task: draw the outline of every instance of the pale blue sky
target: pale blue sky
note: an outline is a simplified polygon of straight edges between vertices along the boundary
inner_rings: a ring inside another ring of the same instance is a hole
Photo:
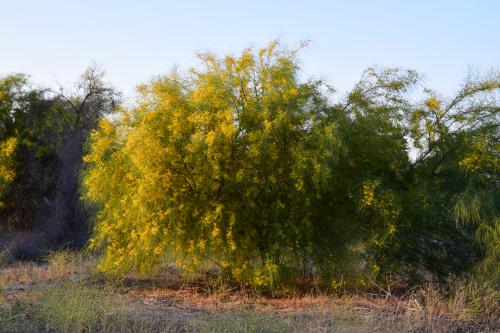
[[[266,44],[280,35],[283,42],[293,44],[307,37],[312,39],[311,47],[301,55],[306,74],[326,77],[331,85],[342,90],[350,88],[359,78],[363,70],[373,64],[408,67],[427,75],[429,87],[448,92],[456,88],[469,65],[479,66],[484,69],[500,66],[500,0],[452,1],[260,1],[110,1],[0,0],[0,76],[12,72],[23,72],[31,75],[35,82],[52,85],[56,77],[62,83],[74,81],[94,59],[106,69],[108,80],[128,94],[136,84],[146,81],[153,75],[167,72],[175,64],[184,67],[195,65],[194,50],[209,50],[220,53],[231,51],[238,52],[252,42],[258,46]]]

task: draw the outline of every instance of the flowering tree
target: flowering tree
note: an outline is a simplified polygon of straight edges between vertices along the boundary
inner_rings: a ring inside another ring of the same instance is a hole
[[[420,87],[421,77],[413,70],[369,68],[351,92],[335,102],[330,100],[321,81],[300,81],[296,52],[274,42],[259,51],[249,47],[239,56],[219,57],[211,53],[199,53],[200,65],[183,73],[174,71],[137,88],[140,95],[137,106],[115,118],[103,119],[87,144],[86,167],[82,174],[83,193],[88,203],[99,206],[94,222],[92,245],[106,251],[101,267],[106,272],[146,271],[161,261],[167,252],[174,251],[189,257],[188,267],[209,257],[238,278],[249,278],[257,285],[271,285],[284,271],[307,263],[326,277],[359,269],[375,274],[390,272],[417,279],[419,271],[427,270],[440,277],[470,269],[479,262],[486,262],[478,248],[485,245],[489,254],[496,253],[481,234],[496,240],[497,173],[496,118],[498,108],[494,93],[499,87],[495,77],[470,79],[454,99],[443,101],[427,90],[424,102],[412,101],[410,93]],[[419,156],[415,160],[408,156],[409,149]]]

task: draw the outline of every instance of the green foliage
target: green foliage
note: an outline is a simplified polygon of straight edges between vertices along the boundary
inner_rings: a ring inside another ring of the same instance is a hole
[[[6,205],[5,193],[14,180],[17,163],[15,155],[15,150],[19,143],[16,135],[21,128],[20,123],[24,118],[22,114],[23,103],[26,97],[23,89],[27,82],[27,77],[22,74],[16,74],[0,77],[0,170],[0,209],[4,209]]]
[[[33,178],[39,178],[42,173],[50,173],[47,169],[54,164],[56,152],[60,147],[60,142],[55,138],[60,131],[54,124],[57,120],[57,116],[44,99],[42,91],[31,88],[27,76],[19,74],[5,76],[0,79],[0,208],[8,218],[2,222],[10,227],[27,228],[31,225],[39,203],[34,204],[39,187],[43,187],[44,195],[49,196],[54,180],[50,181],[46,184],[41,184]]]
[[[421,273],[429,272],[442,279],[477,267],[491,271],[498,262],[498,145],[498,73],[468,78],[456,97],[447,100],[428,90],[420,91],[421,77],[413,70],[369,68],[351,92],[333,103],[325,93],[321,82],[299,80],[296,52],[274,42],[257,52],[250,48],[237,57],[218,57],[210,53],[198,54],[202,65],[184,73],[174,71],[137,88],[141,96],[136,107],[114,119],[104,119],[88,141],[87,167],[82,174],[83,191],[88,203],[100,206],[95,219],[92,246],[106,250],[106,256],[101,268],[106,272],[146,271],[157,264],[169,249],[191,258],[192,267],[207,257],[229,271],[235,278],[249,280],[255,285],[276,285],[287,274],[303,266],[302,273],[336,279],[362,271],[379,276],[389,273],[418,282]],[[416,92],[424,96],[424,101],[413,101],[411,93]]]
[[[0,141],[13,136],[14,136],[19,129],[16,125],[23,120],[23,108],[26,101],[26,93],[25,89],[28,77],[23,74],[12,74],[0,78]]]
[[[42,242],[51,242],[57,237],[58,242],[71,241],[82,244],[86,229],[81,212],[77,211],[78,185],[75,175],[77,166],[81,161],[83,142],[90,131],[96,125],[96,120],[113,112],[118,101],[118,95],[102,78],[105,73],[93,64],[70,89],[62,88],[56,92],[49,89],[35,88],[29,83],[27,76],[20,74],[9,75],[0,78],[0,223],[10,229],[27,230],[45,225],[44,239],[32,242],[34,247],[40,247]],[[39,252],[39,249],[24,249],[31,253]]]
[[[498,269],[493,267],[492,262],[498,262],[498,234],[494,232],[498,227],[498,162],[498,118],[500,107],[498,96],[500,77],[499,72],[491,72],[483,76],[470,75],[455,96],[449,99],[441,98],[434,91],[423,91],[427,96],[423,102],[415,103],[407,117],[407,134],[414,144],[408,146],[417,153],[416,158],[406,169],[401,172],[404,182],[406,214],[397,227],[397,235],[379,254],[382,263],[396,262],[400,269],[430,271],[443,280],[448,273],[455,274],[477,268],[488,276],[500,277]],[[391,253],[391,248],[398,249]]]
[[[101,122],[100,129],[93,133],[88,145],[87,165],[82,181],[86,198],[100,206],[92,244],[106,248],[107,258],[102,267],[109,272],[124,272],[129,269],[146,270],[159,261],[169,248],[191,256],[194,264],[208,256],[240,278],[250,277],[256,285],[273,284],[283,268],[310,260],[322,263],[326,252],[331,260],[343,251],[352,228],[341,224],[343,220],[336,215],[328,193],[335,179],[334,170],[344,149],[334,122],[324,116],[328,104],[320,91],[320,81],[299,82],[295,50],[290,51],[275,42],[256,53],[250,48],[239,57],[218,58],[212,54],[198,54],[202,64],[199,70],[193,68],[183,75],[175,71],[138,88],[142,97],[137,107],[114,121],[106,119]]]
[[[14,154],[15,149],[17,145],[17,140],[14,136],[0,143],[0,160],[2,161],[0,165],[0,209],[5,208],[5,198],[1,198],[5,192],[9,187],[13,181],[15,177],[15,172],[16,162]]]

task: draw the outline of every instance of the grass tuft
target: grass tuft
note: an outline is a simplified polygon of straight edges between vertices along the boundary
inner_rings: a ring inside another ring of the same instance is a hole
[[[49,250],[43,259],[47,263],[60,272],[69,268],[76,266],[81,259],[78,253],[72,250],[67,248],[63,248],[58,251]]]
[[[62,283],[41,290],[37,298],[38,304],[36,314],[37,320],[46,322],[47,327],[52,327],[67,332],[86,332],[109,331],[109,329],[124,320],[123,311],[120,311],[119,303],[115,302],[109,298],[105,290],[88,288],[80,284]]]

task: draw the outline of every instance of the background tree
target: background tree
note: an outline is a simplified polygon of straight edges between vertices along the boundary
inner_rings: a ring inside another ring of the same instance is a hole
[[[409,238],[413,244],[422,244],[413,255],[413,263],[418,257],[419,265],[431,271],[438,272],[444,267],[449,268],[454,273],[468,271],[472,268],[477,268],[489,277],[500,278],[498,267],[499,236],[498,231],[499,185],[498,181],[499,151],[498,139],[500,102],[498,93],[500,89],[500,72],[492,71],[483,76],[472,70],[456,94],[450,98],[441,97],[435,91],[426,91],[427,97],[413,109],[409,119],[409,128],[414,147],[418,152],[417,158],[406,172],[408,185],[414,179],[411,193],[417,201],[411,211],[414,216],[420,218],[421,224],[414,224],[417,228]],[[416,209],[419,201],[424,202],[423,207]]]
[[[12,251],[26,258],[36,256],[44,243],[73,242],[73,245],[83,245],[87,236],[86,218],[77,208],[78,197],[77,167],[81,160],[83,143],[98,119],[112,112],[117,105],[119,95],[107,84],[102,81],[103,72],[94,64],[85,72],[77,83],[69,90],[62,87],[57,91],[31,87],[25,75],[11,75],[2,80],[3,87],[16,83],[15,89],[9,89],[1,100],[5,132],[2,138],[2,147],[11,148],[1,150],[9,153],[10,161],[4,158],[0,163],[2,168],[10,170],[9,183],[4,182],[1,202],[4,204],[0,219],[3,225],[12,229],[29,231],[14,243]]]
[[[497,179],[499,87],[499,73],[492,72],[484,76],[469,76],[454,98],[441,98],[433,91],[418,89],[422,81],[416,72],[396,69],[368,69],[361,81],[344,100],[333,106],[332,111],[345,119],[340,125],[350,156],[339,170],[346,187],[342,190],[357,201],[356,213],[352,218],[363,225],[364,235],[361,239],[360,248],[373,274],[384,275],[388,273],[413,282],[421,281],[422,275],[430,273],[442,280],[479,268],[483,270],[497,262],[498,245],[498,183]],[[409,91],[425,96],[422,101],[412,99]],[[487,277],[500,276],[489,268]],[[416,158],[409,158],[408,150],[416,154]]]

